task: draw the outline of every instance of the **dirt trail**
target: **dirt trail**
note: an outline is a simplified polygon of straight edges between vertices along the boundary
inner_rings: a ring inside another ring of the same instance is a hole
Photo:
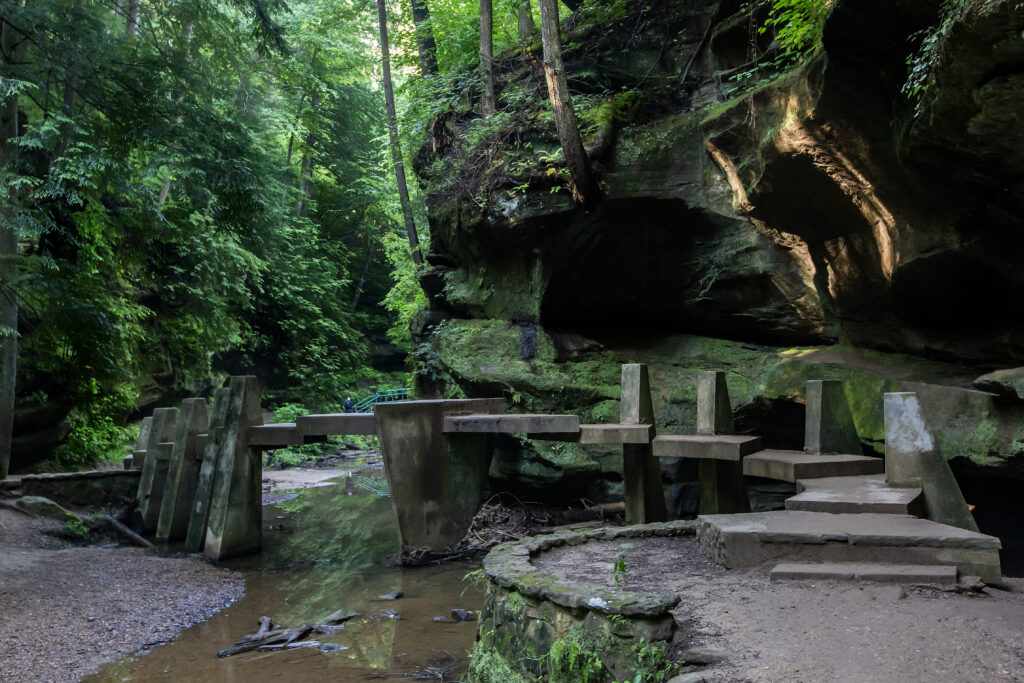
[[[825,582],[768,583],[767,570],[726,570],[711,563],[700,554],[694,538],[629,539],[561,548],[538,558],[534,564],[576,580],[613,586],[614,554],[625,550],[627,562],[626,588],[678,593],[683,600],[674,612],[684,631],[685,646],[717,649],[725,659],[703,670],[708,681],[868,681],[909,683],[915,681],[1024,681],[1024,579],[1006,579],[1006,591],[987,588],[983,594],[955,594],[926,589],[890,585]]]
[[[75,681],[110,660],[161,644],[182,629],[205,618],[243,595],[243,575],[211,566],[198,557],[163,557],[142,549],[115,547],[70,548],[42,532],[61,527],[56,521],[30,518],[14,510],[0,509],[0,681]]]

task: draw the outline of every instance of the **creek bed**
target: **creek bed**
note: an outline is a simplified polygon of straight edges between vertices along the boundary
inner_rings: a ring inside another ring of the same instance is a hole
[[[245,573],[245,597],[208,620],[183,631],[178,638],[157,649],[113,663],[85,681],[103,682],[130,680],[243,680],[247,683],[287,680],[361,680],[382,675],[439,673],[443,669],[455,678],[467,668],[466,654],[476,638],[476,622],[434,621],[456,608],[479,611],[484,594],[463,576],[479,567],[478,563],[463,562],[403,570],[392,566],[400,546],[390,499],[379,493],[386,488],[380,467],[371,463],[355,467],[350,478],[343,476],[333,480],[335,485],[303,489],[295,497],[263,506],[263,553],[224,564]],[[266,615],[285,628],[313,623],[342,608],[362,613],[332,635],[310,635],[311,639],[348,648],[326,653],[313,648],[280,651],[249,652],[219,659],[216,652],[232,646],[241,635],[255,632],[260,617]],[[389,602],[376,597],[402,590],[403,598]],[[376,485],[377,492],[352,484],[357,480]],[[385,609],[399,614],[398,620],[384,613]]]

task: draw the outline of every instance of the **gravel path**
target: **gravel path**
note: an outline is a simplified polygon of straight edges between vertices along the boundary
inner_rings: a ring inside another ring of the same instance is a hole
[[[162,557],[142,549],[111,547],[62,548],[61,543],[41,533],[59,524],[0,508],[0,681],[76,681],[104,663],[161,644],[186,627],[204,619],[242,596],[245,581],[240,573],[219,569],[195,557]]]
[[[614,554],[625,550],[627,565],[625,588],[677,593],[683,599],[674,613],[683,630],[683,647],[711,648],[725,657],[703,671],[707,681],[841,681],[848,682],[871,681],[1024,681],[1024,579],[1005,579],[1006,590],[986,589],[982,594],[956,594],[921,588],[823,581],[769,583],[766,570],[726,570],[706,560],[691,537],[622,540],[558,548],[535,559],[535,565],[580,581],[613,586]]]

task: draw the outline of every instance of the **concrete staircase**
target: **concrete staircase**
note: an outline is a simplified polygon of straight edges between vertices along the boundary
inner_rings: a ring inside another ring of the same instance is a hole
[[[840,381],[808,381],[805,451],[760,450],[740,453],[738,437],[705,437],[710,443],[694,443],[695,438],[657,437],[654,454],[720,458],[742,463],[742,474],[796,483],[798,493],[785,501],[785,510],[753,513],[733,510],[736,514],[709,514],[699,517],[697,534],[702,550],[716,562],[730,568],[746,568],[778,563],[769,573],[772,581],[830,579],[934,584],[955,583],[959,574],[977,576],[987,583],[1000,582],[999,539],[979,532],[943,457],[934,448],[934,439],[922,420],[914,395],[886,394],[886,459],[849,453],[860,446]]]

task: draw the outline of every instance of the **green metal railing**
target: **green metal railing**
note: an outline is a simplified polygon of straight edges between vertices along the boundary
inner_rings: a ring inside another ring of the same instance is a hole
[[[355,406],[355,412],[361,413],[372,412],[374,404],[408,400],[409,392],[412,390],[408,388],[401,388],[377,392],[366,397],[359,401]]]
[[[381,497],[390,497],[390,492],[387,482],[356,474],[353,478],[353,483],[357,486],[363,489],[371,492]]]

